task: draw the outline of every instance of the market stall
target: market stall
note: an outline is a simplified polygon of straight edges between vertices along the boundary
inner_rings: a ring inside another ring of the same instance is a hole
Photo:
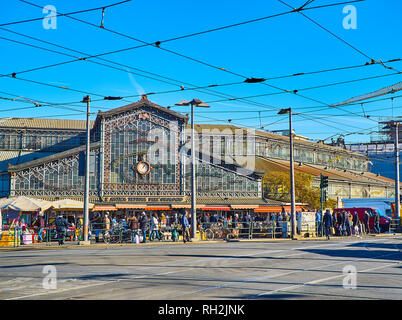
[[[44,222],[44,214],[43,212],[49,208],[50,202],[43,200],[30,198],[22,196],[17,197],[0,199],[0,208],[2,215],[2,227],[0,237],[0,246],[17,246],[20,244],[31,244],[38,241],[38,232],[40,228],[40,221]]]
[[[66,239],[77,240],[81,237],[82,233],[83,220],[84,202],[71,199],[62,199],[51,202],[46,213],[47,220],[46,227],[41,233],[41,238],[51,240],[55,235],[55,227],[53,224],[57,215],[61,212],[71,225],[72,223],[72,227],[69,227],[67,231],[67,235]],[[93,210],[95,204],[89,203],[88,208],[89,210]],[[46,236],[46,232],[50,232],[48,236]]]

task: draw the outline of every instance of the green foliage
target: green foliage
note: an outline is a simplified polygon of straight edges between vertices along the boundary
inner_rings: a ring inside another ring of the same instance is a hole
[[[263,189],[266,197],[275,200],[290,202],[290,175],[287,173],[278,171],[274,171],[265,175],[263,179]],[[321,193],[319,188],[313,187],[311,186],[314,176],[306,173],[295,173],[295,202],[307,203],[311,209],[318,209],[321,207],[320,202]]]

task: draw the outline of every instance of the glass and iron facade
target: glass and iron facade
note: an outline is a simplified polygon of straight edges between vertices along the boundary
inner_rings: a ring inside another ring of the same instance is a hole
[[[133,203],[150,204],[164,203],[168,204],[189,202],[191,189],[190,172],[191,168],[189,142],[184,131],[187,121],[187,117],[162,107],[158,106],[143,98],[139,102],[105,112],[99,112],[92,128],[91,135],[90,170],[90,201],[99,204]],[[80,146],[49,155],[38,159],[11,166],[8,170],[10,177],[9,196],[23,195],[48,199],[67,198],[82,200],[84,195],[85,163],[85,144]],[[251,171],[241,171],[239,166],[229,165],[208,161],[197,156],[197,197],[215,199],[242,199],[247,202],[262,199],[261,186],[262,175]],[[81,134],[76,139],[81,139]]]

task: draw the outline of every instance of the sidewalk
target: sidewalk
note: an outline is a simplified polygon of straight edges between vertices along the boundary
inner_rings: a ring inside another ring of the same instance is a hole
[[[300,236],[295,239],[287,238],[273,238],[240,239],[222,240],[200,240],[192,242],[183,243],[182,241],[175,242],[171,241],[156,241],[138,244],[132,243],[118,243],[114,244],[96,243],[88,245],[78,245],[75,241],[74,245],[67,242],[64,246],[59,246],[56,241],[50,245],[46,245],[46,243],[38,243],[30,245],[22,245],[19,247],[0,247],[0,251],[12,251],[35,250],[60,249],[98,248],[105,248],[128,247],[133,247],[175,245],[183,245],[183,246],[203,244],[220,244],[234,242],[267,242],[272,243],[276,242],[297,241],[318,241],[327,240],[327,237],[313,237],[305,238]],[[330,241],[341,239],[369,239],[379,237],[389,238],[402,236],[402,233],[396,233],[394,234],[371,234],[360,237],[348,236],[331,236]]]

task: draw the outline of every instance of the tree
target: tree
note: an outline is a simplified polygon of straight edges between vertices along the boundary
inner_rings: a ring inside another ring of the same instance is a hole
[[[273,171],[266,174],[263,179],[263,185],[264,195],[268,198],[286,202],[290,202],[290,175],[287,173],[279,171]],[[307,203],[311,209],[318,209],[321,207],[320,202],[321,193],[319,188],[310,186],[315,176],[305,173],[295,173],[295,202]]]

